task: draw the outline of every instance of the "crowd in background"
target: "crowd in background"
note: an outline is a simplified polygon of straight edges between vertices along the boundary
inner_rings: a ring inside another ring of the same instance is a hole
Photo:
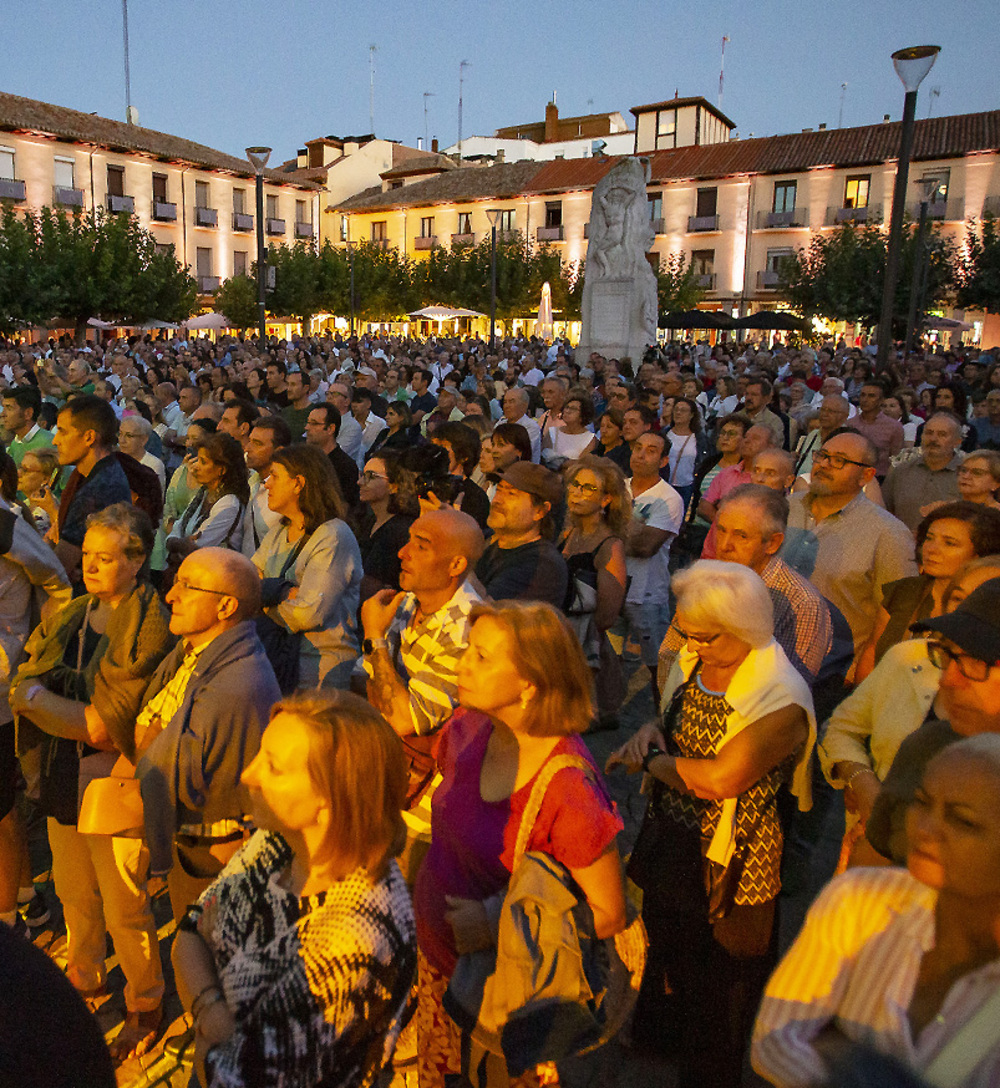
[[[756,1067],[776,1085],[817,1084],[839,1058],[817,1042],[830,1026],[921,1073],[978,1044],[964,1029],[993,998],[1000,947],[1000,797],[996,745],[959,739],[1000,729],[1000,358],[975,348],[919,351],[876,372],[870,351],[845,345],[666,343],[637,360],[577,357],[565,341],[400,338],[371,335],[284,341],[150,339],[1,346],[0,527],[5,703],[0,732],[0,920],[37,931],[50,911],[31,878],[22,815],[27,804],[43,814],[68,935],[68,981],[91,1006],[106,994],[105,941],[110,932],[125,976],[126,1019],[111,1049],[120,1062],[144,1053],[160,1035],[164,987],[150,898],[166,889],[179,928],[173,951],[179,990],[195,1029],[197,1077],[210,1084],[372,1084],[414,1037],[421,1088],[442,1085],[468,1058],[446,994],[460,962],[497,946],[500,905],[525,848],[554,858],[588,911],[595,940],[619,936],[629,924],[624,871],[641,891],[649,951],[628,1042],[671,1058],[684,1085],[739,1085],[751,1036]],[[605,767],[643,773],[649,798],[637,843],[618,843],[623,824],[582,734],[619,730],[630,679],[641,671],[656,718],[618,746]],[[777,973],[779,896],[785,884],[825,885],[812,860],[826,817],[847,810],[839,868]],[[553,1067],[504,1054],[489,1083],[555,1083]],[[996,1084],[1000,1039],[992,1038],[959,1085]],[[955,806],[981,829],[977,842],[955,830]],[[883,988],[871,984],[882,955],[892,964]]]

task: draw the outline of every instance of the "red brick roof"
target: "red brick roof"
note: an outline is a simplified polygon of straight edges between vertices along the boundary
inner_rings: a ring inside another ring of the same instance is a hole
[[[164,161],[190,164],[212,170],[218,170],[244,177],[253,177],[253,170],[247,161],[179,137],[67,108],[0,92],[0,131],[32,133],[56,137],[65,142],[95,145],[121,153],[139,152]],[[309,182],[270,168],[264,175],[271,181],[311,189],[316,187]]]

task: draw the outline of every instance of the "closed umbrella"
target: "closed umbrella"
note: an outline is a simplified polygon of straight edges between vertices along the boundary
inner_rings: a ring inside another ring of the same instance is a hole
[[[744,329],[782,331],[801,331],[806,323],[800,318],[785,311],[759,311],[759,312],[737,320],[733,326],[737,329]]]

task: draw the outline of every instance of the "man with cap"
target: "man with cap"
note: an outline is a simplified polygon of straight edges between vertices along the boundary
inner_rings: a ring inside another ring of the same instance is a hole
[[[554,513],[563,502],[563,486],[559,475],[543,466],[524,461],[516,461],[503,472],[494,496],[488,520],[494,535],[476,567],[476,573],[487,595],[495,600],[516,599],[547,602],[560,609],[564,606],[569,576],[566,561],[552,542],[555,535]]]
[[[940,750],[961,738],[985,732],[1000,733],[1000,579],[995,578],[981,584],[950,613],[912,626],[911,630],[929,637],[928,655],[932,663],[942,670],[937,706],[945,720],[929,720],[903,741],[879,792],[865,830],[871,846],[896,864],[905,865],[906,855],[905,813],[915,797],[927,765]]]

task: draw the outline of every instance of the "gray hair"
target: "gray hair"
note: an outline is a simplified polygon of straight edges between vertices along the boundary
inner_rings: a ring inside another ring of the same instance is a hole
[[[783,493],[764,485],[748,483],[737,486],[723,496],[719,503],[719,511],[731,503],[738,502],[749,503],[755,507],[760,517],[760,527],[762,533],[766,538],[786,531],[789,512],[789,502]]]
[[[672,577],[672,587],[677,600],[677,611],[684,613],[687,619],[721,629],[756,649],[764,647],[773,639],[773,606],[768,588],[755,572],[738,564],[714,560],[701,560]]]
[[[86,520],[86,529],[101,528],[116,532],[125,537],[124,553],[130,558],[146,560],[151,553],[154,541],[154,530],[149,514],[130,503],[118,502],[91,514]]]

